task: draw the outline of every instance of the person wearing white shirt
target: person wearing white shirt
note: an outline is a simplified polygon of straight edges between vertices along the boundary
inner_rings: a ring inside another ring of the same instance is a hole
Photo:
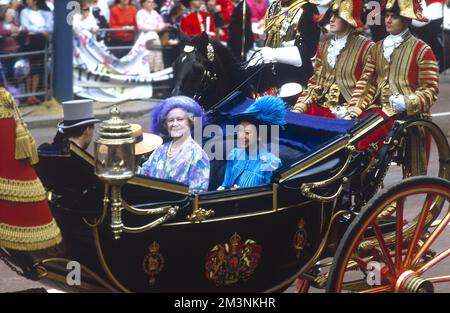
[[[90,9],[87,1],[83,0],[81,3],[81,13],[75,13],[73,17],[73,25],[72,23],[74,33],[79,37],[83,31],[89,31],[93,36],[97,33],[99,29],[97,22],[94,17],[90,12]]]
[[[150,60],[149,60],[151,72],[155,72],[163,69],[164,67],[160,39],[158,33],[160,32],[169,25],[165,23],[161,15],[154,9],[155,5],[154,0],[141,0],[140,2],[142,9],[138,11],[136,18],[137,27],[140,32],[148,35],[150,39],[147,43],[147,48],[150,48]]]
[[[361,0],[343,0],[332,2],[329,8],[320,21],[320,25],[330,24],[330,32],[334,35],[324,40],[320,45],[316,55],[315,69],[306,89],[302,93],[293,108],[294,112],[317,116],[332,118],[344,118],[347,112],[347,107],[359,79],[373,43],[360,34],[364,25],[360,17],[362,12]]]
[[[45,50],[50,37],[53,32],[54,23],[53,14],[46,4],[45,0],[26,0],[26,7],[20,13],[20,25],[27,28],[30,36],[29,44],[23,46],[22,50],[25,52]],[[43,54],[29,56],[30,66],[31,67],[30,76],[27,80],[27,92],[32,94],[36,93],[39,85],[40,75],[44,71],[43,68],[45,63]],[[27,103],[32,104],[37,104],[41,101],[32,95],[27,99]]]

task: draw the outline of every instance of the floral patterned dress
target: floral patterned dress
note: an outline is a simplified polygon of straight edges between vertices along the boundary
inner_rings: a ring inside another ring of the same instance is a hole
[[[171,142],[167,142],[156,149],[142,167],[142,174],[146,176],[172,180],[189,185],[189,190],[192,192],[208,191],[210,168],[209,158],[206,153],[197,142],[196,142],[191,138],[188,142],[184,143],[178,154],[170,160],[167,159],[167,154],[169,147],[170,149]]]

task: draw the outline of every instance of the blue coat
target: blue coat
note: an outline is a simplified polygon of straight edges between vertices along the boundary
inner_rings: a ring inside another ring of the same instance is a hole
[[[229,188],[235,185],[242,187],[248,187],[265,184],[269,184],[272,176],[273,171],[281,166],[281,160],[276,156],[266,150],[258,150],[256,156],[250,157],[249,153],[246,149],[238,148],[234,148],[227,158],[227,165],[224,180],[221,186],[225,188]]]

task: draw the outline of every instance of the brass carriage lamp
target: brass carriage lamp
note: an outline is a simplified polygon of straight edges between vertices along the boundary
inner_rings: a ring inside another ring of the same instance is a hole
[[[111,186],[111,226],[115,239],[119,239],[124,226],[121,217],[121,213],[123,206],[121,195],[121,186],[135,175],[134,139],[132,136],[131,125],[120,118],[120,111],[115,105],[110,112],[110,119],[100,124],[99,135],[95,142],[95,173],[102,181]]]

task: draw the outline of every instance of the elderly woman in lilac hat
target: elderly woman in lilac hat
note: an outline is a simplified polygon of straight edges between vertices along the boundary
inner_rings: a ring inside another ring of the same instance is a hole
[[[190,191],[195,192],[207,191],[209,183],[210,164],[208,156],[198,143],[194,141],[191,135],[191,131],[194,126],[194,118],[200,118],[204,123],[206,120],[205,114],[199,104],[193,99],[183,96],[174,96],[162,101],[157,105],[152,113],[152,123],[153,133],[160,134],[166,137],[170,137],[170,140],[156,149],[147,161],[142,165],[142,175],[172,180],[189,185]]]

